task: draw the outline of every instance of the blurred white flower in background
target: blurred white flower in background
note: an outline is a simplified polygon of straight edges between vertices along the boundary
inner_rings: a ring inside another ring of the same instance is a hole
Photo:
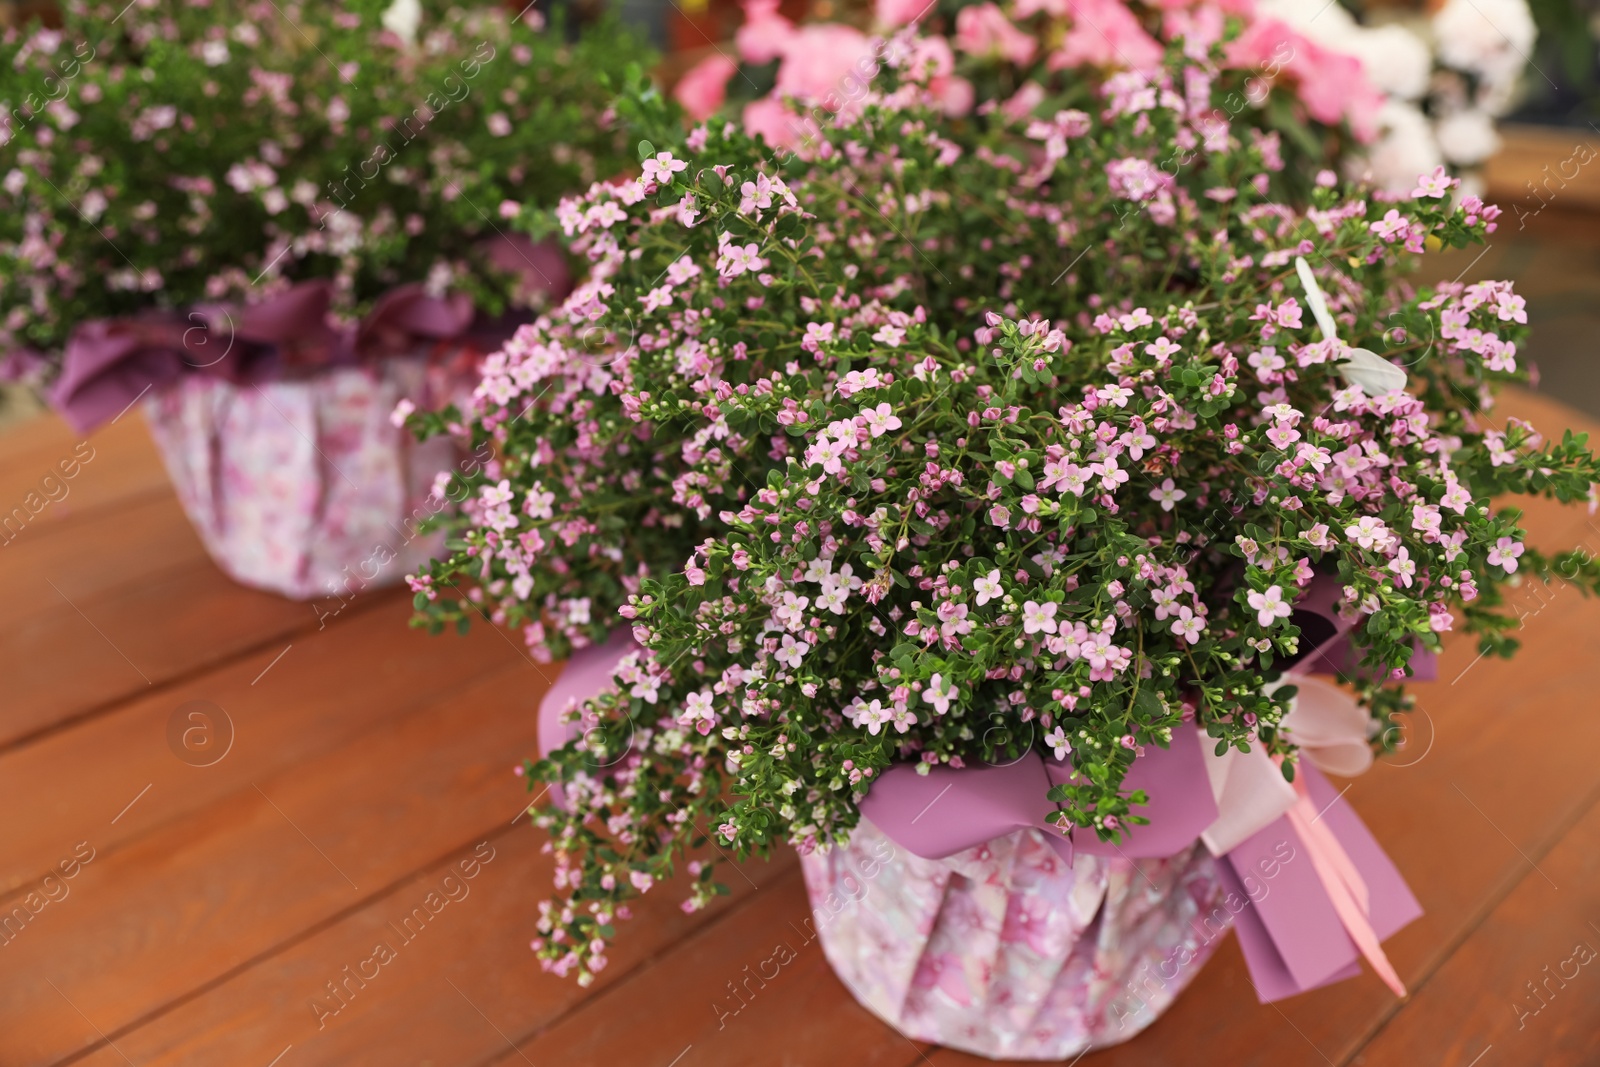
[[[1369,149],[1366,161],[1356,160],[1351,167],[1352,177],[1363,178],[1391,191],[1408,192],[1414,185],[1417,176],[1431,171],[1444,162],[1430,122],[1418,107],[1403,101],[1392,99],[1385,103],[1379,114],[1380,137]]]
[[[393,0],[381,17],[382,25],[402,39],[408,45],[415,45],[422,16],[422,10],[419,0]]]
[[[1500,147],[1500,139],[1495,130],[1491,116],[1483,110],[1471,109],[1451,114],[1439,120],[1434,128],[1442,154],[1448,162],[1461,166],[1472,166],[1486,161]]]
[[[1444,64],[1477,74],[1491,81],[1514,81],[1520,74],[1533,47],[1537,30],[1526,0],[1449,0],[1433,17],[1432,26],[1440,59]]]
[[[1434,64],[1434,57],[1427,43],[1415,33],[1400,24],[1390,24],[1366,29],[1361,27],[1355,55],[1360,61],[1369,80],[1387,95],[1411,101],[1419,100],[1427,91]]]

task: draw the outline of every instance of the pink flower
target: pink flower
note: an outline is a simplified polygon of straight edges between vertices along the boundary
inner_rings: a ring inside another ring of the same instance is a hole
[[[964,8],[957,14],[955,44],[960,50],[976,55],[997,55],[1006,61],[1020,65],[1027,64],[1034,56],[1035,42],[1030,35],[1018,29],[994,3],[986,3]]]
[[[643,176],[646,181],[654,181],[663,185],[671,182],[673,174],[687,170],[687,161],[675,159],[670,151],[664,151],[656,154],[653,158],[647,159],[643,162]]]
[[[914,38],[905,66],[907,71],[925,79],[929,95],[938,103],[948,115],[959,116],[971,110],[974,100],[974,91],[969,81],[953,75],[955,55],[946,39],[938,36]]]
[[[1404,217],[1395,209],[1390,208],[1382,220],[1369,224],[1369,229],[1385,242],[1392,243],[1398,240],[1403,240],[1410,230],[1409,220]]]
[[[1414,576],[1416,572],[1416,563],[1410,559],[1408,550],[1402,546],[1398,551],[1395,557],[1388,565],[1387,569],[1395,575],[1395,579],[1403,588],[1409,588],[1413,583]]]
[[[1030,600],[1024,603],[1022,616],[1024,624],[1024,632],[1028,634],[1058,632],[1055,617],[1059,606],[1053,602],[1040,603]]]
[[[934,7],[932,0],[876,0],[875,8],[876,20],[879,26],[886,28],[897,28],[921,17]]]
[[[1500,537],[1495,546],[1487,556],[1489,564],[1501,566],[1507,573],[1514,573],[1519,567],[1517,557],[1524,553],[1524,546],[1509,537]]]
[[[1298,94],[1312,118],[1331,126],[1347,119],[1358,139],[1366,143],[1377,137],[1377,113],[1384,103],[1384,96],[1366,78],[1359,59],[1327,50],[1304,37],[1279,20],[1266,17],[1248,26],[1226,49],[1226,63],[1237,69],[1271,69],[1275,66],[1298,84]]]
[[[845,92],[848,78],[858,82],[873,69],[869,40],[852,27],[835,24],[814,24],[803,27],[790,37],[785,46],[774,89],[774,95],[817,100],[827,107],[831,93],[835,102],[828,110],[838,110],[838,94]]]
[[[695,727],[700,734],[705,735],[709,733],[717,717],[713,707],[713,695],[708,689],[699,692],[691,693],[685,698],[684,710],[677,720],[680,725]]]
[[[881,437],[885,433],[901,428],[902,422],[892,411],[891,405],[883,401],[874,409],[863,409],[862,416],[865,420],[873,438]]]
[[[1251,591],[1246,598],[1250,608],[1258,612],[1257,618],[1260,625],[1265,627],[1273,625],[1277,619],[1289,617],[1292,613],[1292,605],[1283,601],[1281,588],[1272,585],[1265,593]]]
[[[1434,198],[1445,198],[1455,186],[1459,185],[1459,181],[1451,177],[1443,165],[1436,168],[1432,174],[1419,176],[1416,187],[1411,194],[1415,198],[1429,197]]]
[[[674,88],[672,95],[694,121],[702,121],[716,112],[725,100],[727,84],[737,71],[737,62],[720,53],[716,53],[703,60],[685,73]]]
[[[1178,615],[1173,621],[1171,627],[1172,632],[1192,645],[1198,643],[1200,636],[1205,629],[1205,623],[1203,619],[1195,615],[1191,608],[1184,606],[1178,609]]]
[[[952,681],[946,682],[940,673],[934,673],[931,678],[929,684],[923,691],[922,696],[925,701],[933,705],[937,714],[942,715],[948,712],[951,702],[959,697],[959,690]]]
[[[1169,477],[1164,479],[1160,486],[1150,492],[1150,499],[1159,503],[1163,511],[1169,512],[1173,510],[1177,503],[1186,498],[1187,494],[1184,490],[1177,488],[1173,479]]]
[[[1059,48],[1049,59],[1050,70],[1057,70],[1085,65],[1108,68],[1152,70],[1159,66],[1163,55],[1163,47],[1145,31],[1132,11],[1120,0],[1070,0],[1072,23]],[[1020,7],[1017,17],[1024,17]]]
[[[1013,121],[1021,121],[1029,117],[1037,106],[1044,101],[1046,95],[1043,87],[1034,81],[1028,81],[1012,97],[1000,105],[1001,112]]]
[[[752,136],[761,136],[771,147],[793,149],[799,145],[806,126],[781,100],[771,97],[766,97],[749,103],[744,107],[741,118],[746,132]]]
[[[745,22],[736,32],[735,42],[741,57],[750,63],[765,64],[781,57],[796,31],[792,22],[778,13],[779,0],[744,0]]]

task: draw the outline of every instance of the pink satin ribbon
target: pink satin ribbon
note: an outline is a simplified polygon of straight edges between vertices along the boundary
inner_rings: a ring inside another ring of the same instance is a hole
[[[1379,976],[1399,998],[1407,995],[1406,988],[1382,949],[1379,938],[1371,923],[1371,900],[1367,884],[1335,835],[1322,823],[1302,777],[1297,779],[1294,785],[1297,801],[1287,814],[1290,823],[1299,834],[1321,882],[1340,920],[1351,939]]]

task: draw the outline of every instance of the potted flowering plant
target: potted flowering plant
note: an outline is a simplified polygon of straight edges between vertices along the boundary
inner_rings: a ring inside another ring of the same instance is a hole
[[[558,248],[507,232],[502,218],[523,203],[542,205],[621,166],[619,134],[606,120],[600,86],[642,55],[640,44],[610,20],[571,38],[532,11],[519,18],[500,6],[358,1],[311,5],[226,0],[205,4],[75,2],[63,4],[61,28],[7,28],[0,38],[0,135],[11,162],[0,167],[0,355],[6,375],[35,383],[80,431],[121,415],[140,397],[188,512],[221,564],[241,579],[302,597],[341,581],[413,511],[437,471],[451,463],[447,448],[414,452],[387,416],[399,398],[437,403],[509,329],[507,314],[564,295],[567,265]]]
[[[1161,71],[1110,78],[1093,110],[952,121],[922,43],[905,34],[886,44],[871,89],[790,154],[721,121],[683,133],[649,94],[618,104],[641,132],[642,175],[563,202],[556,215],[591,273],[569,298],[492,354],[465,410],[410,417],[425,435],[459,427],[492,452],[456,522],[451,553],[412,578],[419,623],[438,629],[479,616],[521,630],[535,656],[574,659],[545,705],[544,757],[524,766],[556,854],[556,893],[540,907],[535,949],[550,969],[591,981],[629,904],[689,862],[688,910],[716,896],[715,862],[787,841],[800,852],[827,957],[857,998],[907,1034],[997,1056],[1053,1060],[1137,1033],[1178,993],[1230,923],[1239,929],[1256,987],[1269,1000],[1347,975],[1363,957],[1399,990],[1378,941],[1419,913],[1401,877],[1321,773],[1363,770],[1408,702],[1399,685],[1458,624],[1495,653],[1511,649],[1498,590],[1514,570],[1596,583],[1593,560],[1524,548],[1514,515],[1486,502],[1510,491],[1583,499],[1600,470],[1581,438],[1554,442],[1488,415],[1493,385],[1517,378],[1522,301],[1501,281],[1410,290],[1400,272],[1428,249],[1483,240],[1498,214],[1436,171],[1406,196],[1386,198],[1319,175],[1303,207],[1274,198],[1266,181],[1282,163],[1260,139],[1210,127],[1216,64],[1171,50]],[[1335,667],[1348,688],[1315,677]]]

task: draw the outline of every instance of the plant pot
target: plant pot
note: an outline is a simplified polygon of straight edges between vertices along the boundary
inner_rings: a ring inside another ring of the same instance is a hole
[[[1161,1014],[1193,978],[1228,929],[1228,909],[1219,907],[1225,892],[1214,860],[1199,843],[1165,859],[1111,859],[1080,853],[1068,865],[1037,830],[1021,830],[941,860],[922,859],[897,846],[864,817],[847,844],[801,858],[821,947],[835,972],[859,1002],[906,1036],[997,1059],[1041,1061],[1068,1059],[1091,1047],[1114,1044],[1135,1036]]]
[[[342,601],[366,588],[395,584],[441,549],[440,535],[418,535],[417,523],[444,507],[444,500],[429,496],[435,476],[456,462],[455,446],[443,437],[419,444],[390,420],[397,401],[408,397],[421,404],[447,384],[437,369],[421,358],[396,358],[369,365],[332,368],[304,378],[239,385],[217,377],[190,374],[151,394],[143,403],[146,418],[185,511],[215,562],[237,581],[298,599],[337,596]]]

